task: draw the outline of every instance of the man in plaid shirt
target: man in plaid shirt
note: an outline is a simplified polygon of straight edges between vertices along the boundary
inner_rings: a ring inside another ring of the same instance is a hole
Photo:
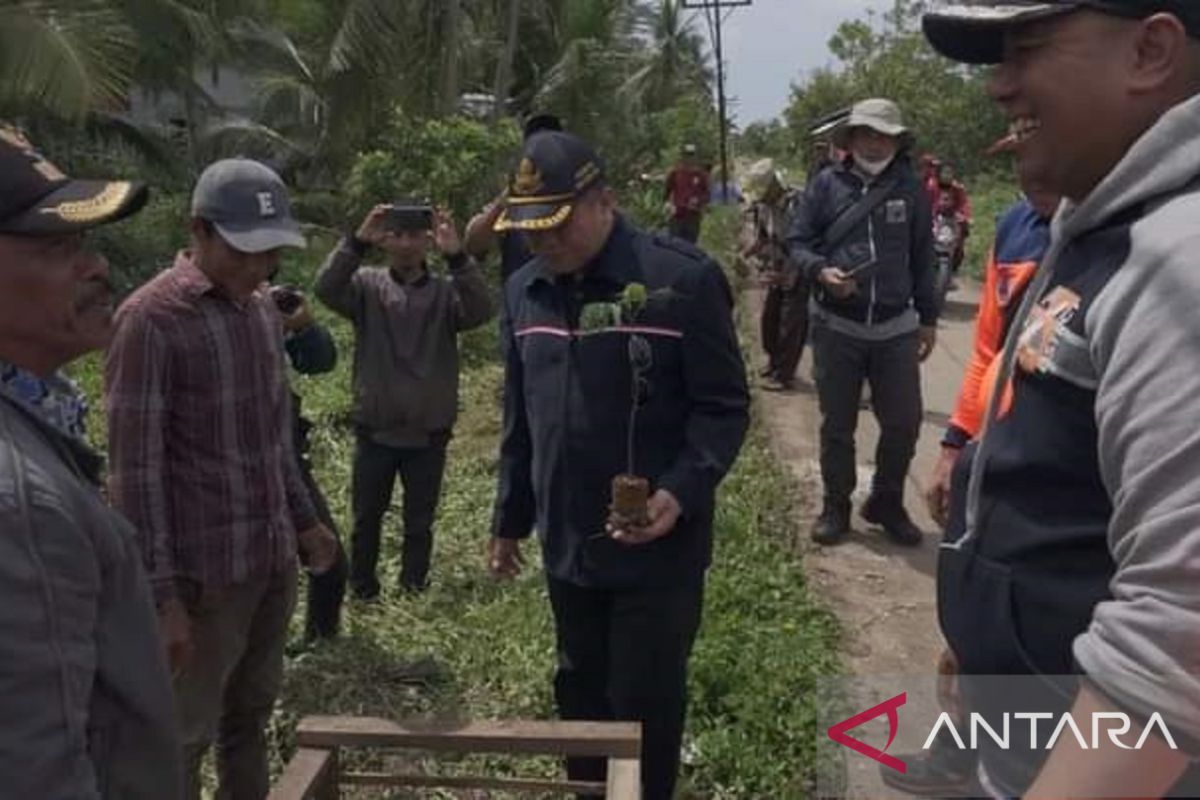
[[[265,728],[280,686],[288,621],[295,603],[297,551],[315,573],[331,567],[338,547],[332,533],[318,521],[294,456],[280,314],[264,286],[277,270],[281,248],[304,246],[281,179],[265,166],[245,159],[213,163],[202,175],[192,196],[192,250],[179,253],[174,264],[133,294],[117,312],[117,332],[106,363],[112,501],[136,526],[159,613],[160,632],[171,663],[185,758],[185,798],[199,798],[199,764],[215,740],[221,798],[264,798],[268,790]]]

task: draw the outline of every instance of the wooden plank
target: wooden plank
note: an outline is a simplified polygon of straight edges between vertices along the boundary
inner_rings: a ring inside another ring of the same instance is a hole
[[[603,795],[607,785],[599,782],[476,777],[378,773],[374,772],[343,773],[340,781],[345,785],[429,787],[471,789],[493,789],[520,792],[552,792]]]
[[[627,722],[509,721],[483,721],[462,723],[406,724],[375,718],[317,716],[304,718],[297,729],[297,740],[302,747],[390,747],[452,752],[477,752],[637,758],[641,748],[640,724]]]
[[[636,758],[613,758],[609,760],[608,765],[606,800],[640,800],[641,796],[640,787],[640,761]]]
[[[328,749],[305,748],[301,747],[295,754],[286,766],[284,771],[271,790],[267,800],[326,800],[337,797],[336,751]]]

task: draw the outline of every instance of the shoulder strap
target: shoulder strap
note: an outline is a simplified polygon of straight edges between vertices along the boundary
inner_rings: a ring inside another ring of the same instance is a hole
[[[886,181],[876,184],[860,199],[842,211],[826,230],[823,239],[823,249],[826,255],[830,253],[848,237],[857,226],[871,214],[891,193],[900,182],[894,177]]]

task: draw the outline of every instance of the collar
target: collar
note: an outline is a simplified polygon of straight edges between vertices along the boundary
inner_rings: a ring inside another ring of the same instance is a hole
[[[409,281],[404,281],[392,267],[388,266],[388,274],[394,282],[403,287],[421,287],[427,284],[430,279],[430,273],[427,263],[423,263],[421,272],[415,280]]]
[[[249,297],[242,301],[233,300],[203,272],[195,263],[194,256],[190,250],[181,250],[177,254],[172,268],[175,272],[175,279],[185,296],[194,299],[209,295],[224,301],[240,311],[245,311],[261,300],[265,295],[266,282],[262,285]]]
[[[207,275],[196,266],[192,252],[188,250],[182,250],[177,253],[173,266],[178,284],[189,297],[198,297],[211,293],[217,288]]]
[[[576,274],[581,282],[602,282],[621,288],[633,281],[642,279],[634,244],[635,229],[618,212],[611,232],[603,247],[591,261]],[[558,283],[563,277],[550,272],[539,257],[533,282]]]
[[[86,399],[75,383],[60,373],[56,373],[47,378],[42,378],[22,368],[0,360],[0,390],[59,432],[69,438],[82,441],[86,433],[86,418],[89,408]]]

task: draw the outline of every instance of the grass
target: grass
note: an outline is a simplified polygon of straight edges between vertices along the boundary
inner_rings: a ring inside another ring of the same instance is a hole
[[[461,416],[451,448],[443,501],[439,510],[431,590],[417,598],[388,593],[377,606],[349,603],[341,640],[289,656],[284,689],[272,722],[274,771],[291,754],[295,721],[307,714],[352,714],[392,718],[457,719],[552,717],[553,631],[535,540],[527,545],[527,572],[512,584],[497,584],[484,571],[484,553],[496,483],[500,372],[493,324],[465,340]],[[707,588],[704,620],[692,661],[686,762],[680,794],[698,798],[799,798],[811,795],[817,737],[814,693],[817,679],[836,672],[836,623],[808,595],[799,557],[793,551],[797,486],[768,450],[766,433],[757,418],[739,461],[722,487],[716,520],[716,552]],[[350,468],[353,439],[348,419],[352,333],[347,325],[318,308],[319,317],[332,328],[343,356],[333,375],[295,379],[308,415],[316,421],[313,458],[344,539],[348,537]],[[385,523],[382,582],[386,588],[397,584],[399,488],[395,506]],[[737,215],[724,209],[712,215],[705,242],[713,253],[730,253]],[[480,766],[495,774],[515,774],[515,764],[502,758],[472,757],[436,765],[445,772]],[[325,241],[316,241],[307,259],[288,266],[289,280],[308,287]],[[417,767],[396,754],[351,756],[350,767]],[[74,372],[93,399],[101,393],[96,359],[83,361]],[[556,774],[558,764],[545,760],[520,763],[524,774]],[[103,439],[102,414],[96,413],[93,437]],[[302,610],[292,623],[298,640]]]

